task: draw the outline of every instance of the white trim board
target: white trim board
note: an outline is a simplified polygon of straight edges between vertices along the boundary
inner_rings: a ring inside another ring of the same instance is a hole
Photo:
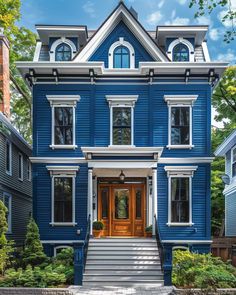
[[[214,159],[214,157],[202,157],[178,158],[163,158],[161,157],[158,161],[158,163],[163,164],[189,164],[206,163],[212,163]]]
[[[83,157],[73,158],[75,157],[67,157],[69,158],[63,157],[31,157],[29,158],[32,163],[40,163],[57,164],[74,164],[87,163],[87,160]]]

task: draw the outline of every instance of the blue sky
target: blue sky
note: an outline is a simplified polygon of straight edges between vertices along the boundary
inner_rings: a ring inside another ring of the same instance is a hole
[[[138,13],[139,19],[145,28],[149,30],[155,30],[156,25],[172,24],[179,25],[209,24],[210,28],[208,36],[208,44],[210,53],[212,60],[227,61],[231,63],[235,63],[236,57],[236,40],[232,42],[228,45],[223,42],[224,31],[228,24],[222,25],[219,20],[220,16],[224,15],[224,10],[218,9],[210,16],[205,16],[198,19],[194,19],[194,15],[195,9],[188,9],[189,0],[124,0],[128,7],[133,6]],[[22,0],[22,6],[21,10],[22,18],[19,24],[34,30],[34,24],[64,24],[87,25],[89,29],[96,29],[110,13],[118,3],[118,0]],[[236,9],[236,0],[231,0],[233,9]]]

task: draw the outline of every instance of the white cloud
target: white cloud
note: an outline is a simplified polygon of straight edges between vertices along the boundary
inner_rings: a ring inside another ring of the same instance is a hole
[[[155,11],[157,12],[154,12],[147,17],[147,23],[151,25],[157,25],[157,24],[163,17],[163,16],[160,11]]]
[[[222,53],[218,54],[217,59],[216,57],[216,61],[227,62],[231,63],[235,63],[236,59],[236,57],[235,53],[232,49],[228,49],[226,53]]]
[[[174,19],[176,15],[176,10],[173,10],[171,14],[171,19]]]
[[[165,2],[165,0],[163,0],[159,2],[158,7],[158,8],[162,8]]]
[[[211,39],[211,40],[216,41],[218,40],[221,34],[220,29],[218,28],[211,28],[209,31],[209,35]]]
[[[165,22],[165,25],[188,25],[190,23],[190,19],[188,18],[183,18],[177,17],[175,18],[170,21]]]
[[[199,25],[209,25],[209,27],[212,23],[211,18],[210,20],[210,16],[201,16],[196,19],[196,20]]]
[[[187,0],[177,0],[178,3],[182,5],[185,5],[187,2]]]
[[[95,18],[96,14],[95,13],[94,3],[90,1],[87,1],[83,6],[83,10],[88,14],[89,14],[90,17]]]

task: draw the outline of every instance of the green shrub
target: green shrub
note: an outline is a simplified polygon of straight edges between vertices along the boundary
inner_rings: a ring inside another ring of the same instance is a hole
[[[93,224],[93,229],[96,230],[103,230],[104,226],[103,222],[101,221],[94,221]]]
[[[220,258],[213,257],[211,254],[202,254],[192,253],[189,251],[183,251],[179,250],[173,252],[173,267],[172,278],[173,284],[179,287],[197,288],[214,290],[218,288],[236,288],[236,272],[235,268],[228,264],[223,262]]]
[[[60,265],[64,266],[64,273],[66,278],[66,282],[69,284],[72,284],[74,279],[74,252],[73,248],[67,248],[65,249],[64,249],[54,258],[53,259],[52,265],[55,267],[62,266]]]
[[[145,229],[145,232],[148,233],[152,233],[152,225],[149,225],[151,226],[147,226]]]

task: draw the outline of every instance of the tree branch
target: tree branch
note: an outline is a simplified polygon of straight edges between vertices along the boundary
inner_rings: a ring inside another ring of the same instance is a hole
[[[21,87],[17,81],[11,71],[10,76],[10,78],[12,82],[13,83],[16,90],[22,95],[26,102],[29,106],[30,108],[31,106],[31,99],[29,97]]]

